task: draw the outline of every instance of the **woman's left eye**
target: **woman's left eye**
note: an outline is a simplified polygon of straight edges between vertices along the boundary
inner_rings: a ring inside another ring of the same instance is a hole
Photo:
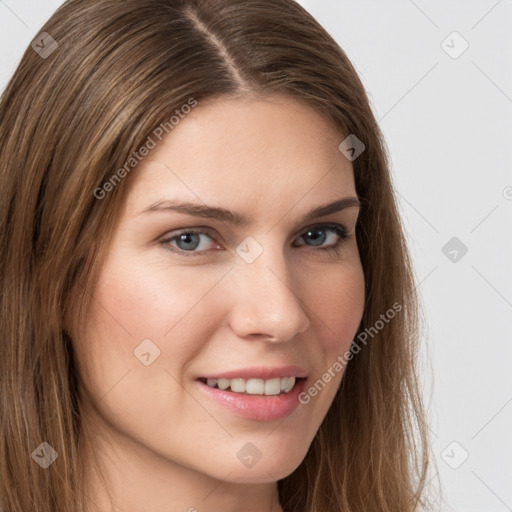
[[[329,245],[321,246],[319,250],[324,250],[338,254],[344,241],[349,237],[347,230],[342,225],[320,225],[310,229],[298,238],[304,240],[308,239],[313,241],[313,246],[320,246],[328,239],[335,241]],[[326,231],[331,233],[330,237],[324,234]]]
[[[182,230],[181,232],[165,238],[160,243],[171,252],[191,256],[199,255],[209,249],[203,245],[209,245],[201,240],[202,236],[209,238],[213,241],[213,237],[207,230],[191,228],[193,229]],[[343,243],[349,236],[346,229],[340,225],[337,224],[333,225],[320,225],[309,229],[296,240],[308,241],[312,241],[311,247],[317,247],[321,250],[338,253]],[[331,243],[328,245],[324,245],[326,241]],[[307,243],[299,244],[300,245],[307,245]],[[220,247],[218,243],[216,247]]]

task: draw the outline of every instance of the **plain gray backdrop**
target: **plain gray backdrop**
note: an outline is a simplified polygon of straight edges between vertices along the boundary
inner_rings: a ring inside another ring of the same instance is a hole
[[[437,467],[430,476],[441,480],[443,497],[441,510],[448,512],[504,512],[512,509],[512,270],[512,0],[447,1],[433,0],[300,0],[338,42],[354,64],[366,88],[389,149],[394,182],[413,258],[425,316],[421,375],[430,417],[430,430]],[[50,14],[63,2],[58,0],[0,0],[0,92],[4,88],[24,52]]]

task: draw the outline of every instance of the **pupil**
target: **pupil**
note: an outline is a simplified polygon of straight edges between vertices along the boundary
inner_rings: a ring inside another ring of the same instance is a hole
[[[306,236],[311,236],[311,234],[316,235],[320,234],[320,236],[315,238],[313,236],[313,241],[317,243],[312,244],[315,245],[320,245],[325,242],[326,237],[324,233],[322,236],[323,230],[318,229],[316,230],[309,230]]]
[[[184,242],[188,244],[192,243],[193,247],[188,246],[184,247],[180,247],[180,249],[186,250],[187,249],[194,249],[198,247],[199,241],[197,240],[195,242],[186,241],[188,240],[192,237],[199,238],[197,234],[189,233],[185,234],[180,235],[180,237],[177,241],[177,242],[179,246],[179,242]]]

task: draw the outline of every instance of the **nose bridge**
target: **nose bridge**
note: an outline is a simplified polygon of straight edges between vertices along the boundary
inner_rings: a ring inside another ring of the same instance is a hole
[[[306,330],[309,325],[309,319],[303,307],[303,303],[297,295],[294,279],[294,269],[290,267],[280,244],[271,243],[270,237],[266,237],[266,242],[246,239],[237,249],[239,259],[235,276],[236,298],[231,315],[231,326],[239,336],[247,336],[252,335],[265,336],[275,341],[285,341]]]

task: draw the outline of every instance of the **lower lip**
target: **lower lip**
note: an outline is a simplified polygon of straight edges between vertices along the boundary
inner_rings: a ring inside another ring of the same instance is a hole
[[[211,387],[197,380],[201,390],[218,403],[244,418],[259,421],[270,421],[282,418],[290,414],[298,407],[299,403],[298,396],[305,386],[306,379],[301,379],[296,381],[294,387],[287,393],[282,393],[278,395],[255,395],[236,393],[229,391]]]

